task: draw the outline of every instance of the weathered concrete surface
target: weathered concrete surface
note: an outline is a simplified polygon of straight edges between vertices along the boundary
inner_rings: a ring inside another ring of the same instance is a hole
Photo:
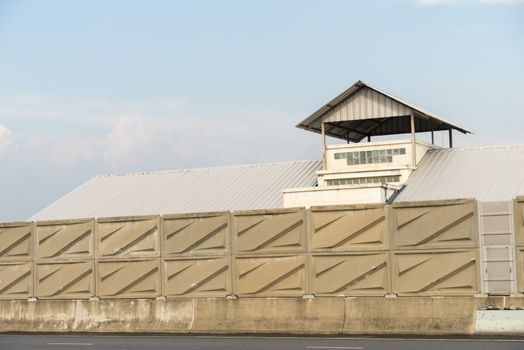
[[[364,298],[346,298],[344,334],[359,334],[363,333],[374,334],[476,334],[475,322],[476,310],[490,308],[502,309],[509,306],[524,307],[524,297],[414,297],[380,298],[368,297]]]
[[[346,300],[346,312],[347,316],[343,332],[347,334],[368,333],[428,333],[433,334],[446,333],[469,334],[474,333],[474,311],[481,302],[475,298],[426,298],[415,297],[411,298],[355,298]]]
[[[101,301],[73,300],[40,300],[35,302],[19,301],[0,301],[0,331],[5,332],[13,331],[22,332],[160,332],[189,333],[193,312],[193,300],[167,302],[152,300],[105,300]]]
[[[195,318],[190,332],[197,333],[279,333],[302,334],[341,334],[344,322],[344,298],[320,298],[312,299],[290,298],[266,298],[262,299],[248,298],[241,298],[235,300],[209,299],[196,299]]]
[[[524,297],[443,297],[439,298],[419,297],[408,297],[388,298],[379,297],[337,298],[332,297],[311,299],[291,298],[244,298],[229,300],[223,298],[209,299],[201,298],[174,300],[130,299],[88,301],[84,300],[39,300],[34,302],[9,300],[0,301],[0,332],[148,332],[193,333],[269,333],[292,334],[476,334],[476,312],[489,306],[501,309],[508,307],[524,307]]]

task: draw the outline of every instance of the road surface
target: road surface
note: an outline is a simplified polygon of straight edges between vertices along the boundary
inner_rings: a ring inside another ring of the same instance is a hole
[[[448,350],[519,349],[524,349],[524,339],[419,339],[411,338],[407,339],[399,338],[341,338],[287,337],[205,336],[147,335],[71,335],[37,334],[28,335],[12,334],[0,334],[0,350],[49,350],[53,349],[66,350],[109,350],[113,349],[146,350],[201,350],[267,350],[271,349],[284,350],[399,350],[419,349],[428,350],[444,349]]]

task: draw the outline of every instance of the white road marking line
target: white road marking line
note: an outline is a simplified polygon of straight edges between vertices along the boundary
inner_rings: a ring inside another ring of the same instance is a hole
[[[494,339],[469,337],[471,338],[430,338],[432,337],[424,338],[410,338],[394,337],[390,338],[380,337],[323,337],[307,336],[301,337],[281,335],[283,336],[247,336],[243,335],[235,336],[195,335],[146,335],[146,337],[166,338],[167,337],[171,338],[176,337],[184,337],[206,339],[271,339],[275,340],[286,339],[307,339],[332,340],[362,340],[367,341],[367,340],[390,341],[414,341],[412,342],[420,341],[439,342],[443,341],[454,342],[524,342],[524,339],[504,339],[496,338]],[[102,335],[93,335],[93,337],[120,337],[122,336]]]
[[[47,343],[47,345],[64,346],[91,346],[94,344],[90,343],[66,343],[61,342],[57,343]]]
[[[361,347],[353,347],[335,346],[306,346],[307,349],[345,349],[358,350],[362,350],[365,348]]]
[[[449,342],[505,342],[524,343],[524,339],[478,338],[473,336],[468,338],[433,338],[429,337],[425,338],[412,338],[394,337],[390,338],[380,337],[326,337],[306,336],[302,337],[281,335],[283,336],[254,336],[242,335],[234,336],[226,335],[222,336],[210,335],[188,335],[190,334],[178,335],[174,334],[170,335],[162,335],[148,334],[146,335],[142,335],[132,336],[139,339],[148,338],[184,338],[207,339],[263,339],[282,340],[305,339],[332,340],[361,340],[365,341],[369,340],[384,341],[404,341],[415,342],[419,341],[436,342],[448,341]],[[122,338],[122,335],[109,335],[111,334],[101,335],[94,334],[88,336],[91,338]],[[26,335],[12,335],[0,334],[0,338],[13,337],[23,337]]]

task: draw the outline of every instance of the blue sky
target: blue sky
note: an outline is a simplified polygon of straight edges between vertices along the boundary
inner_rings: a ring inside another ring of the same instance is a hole
[[[320,158],[319,136],[294,128],[295,124],[359,79],[421,106],[475,132],[474,136],[456,137],[456,146],[524,143],[524,1],[514,0],[256,1],[0,1],[0,222],[24,219],[96,174]]]

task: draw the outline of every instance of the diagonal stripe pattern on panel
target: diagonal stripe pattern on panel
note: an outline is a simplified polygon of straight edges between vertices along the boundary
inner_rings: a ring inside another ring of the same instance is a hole
[[[18,224],[0,224],[0,260],[27,260],[31,259],[32,249],[32,233],[33,231],[31,223],[20,223]]]
[[[36,264],[36,296],[40,298],[88,298],[94,295],[94,284],[93,261],[69,261],[69,262],[42,264]]]
[[[102,221],[97,223],[97,232],[98,238],[97,255],[101,258],[115,258],[133,256],[139,257],[154,256],[159,256],[159,218],[137,219],[130,219],[127,221]]]
[[[32,296],[32,264],[28,262],[20,263],[4,263],[0,263],[0,299],[25,299]]]
[[[187,296],[214,297],[226,297],[230,292],[230,286],[231,282],[230,277],[229,257],[218,257],[216,258],[182,259],[170,260],[165,260],[165,271],[166,275],[165,282],[165,293],[167,297]]]
[[[389,292],[389,275],[388,252],[374,253],[370,252],[368,253],[357,253],[350,255],[314,255],[312,258],[312,266],[311,293],[318,295],[383,295]]]
[[[392,259],[393,269],[393,292],[409,295],[424,294],[447,295],[470,295],[478,293],[478,278],[477,274],[478,256],[478,252],[474,249],[453,251],[446,250],[424,251],[413,251],[395,252]]]
[[[466,202],[457,204],[416,206],[408,207],[395,207],[394,211],[396,221],[395,230],[393,236],[394,246],[398,249],[455,248],[469,248],[477,246],[476,203],[472,200]]]
[[[305,260],[305,256],[300,255],[294,256],[249,257],[236,258],[236,292],[239,295],[254,296],[301,296],[305,293],[306,287]]]
[[[311,237],[311,250],[316,251],[383,250],[388,248],[386,210],[385,206],[373,208],[350,208],[343,210],[334,208],[330,210],[311,210],[312,232],[310,233]]]
[[[89,221],[72,223],[63,223],[51,224],[37,223],[36,229],[37,245],[37,258],[41,259],[58,258],[87,258],[93,256],[93,246],[94,224],[92,220]]]
[[[235,226],[234,236],[235,242],[235,249],[239,253],[284,252],[282,253],[295,252],[305,252],[305,210],[298,210],[289,212],[281,212],[254,214],[234,214]]]
[[[178,217],[164,218],[163,222],[165,249],[166,256],[181,254],[208,254],[213,253],[217,254],[224,253],[229,249],[228,245],[229,233],[229,212],[214,216],[194,217]]]

